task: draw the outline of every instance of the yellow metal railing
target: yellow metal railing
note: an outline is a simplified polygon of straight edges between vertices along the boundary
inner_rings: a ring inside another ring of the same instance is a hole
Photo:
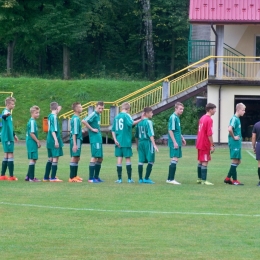
[[[251,61],[244,61],[244,62],[233,60],[226,60],[224,61],[218,61],[217,64],[217,78],[222,78],[226,80],[242,79],[247,80],[260,80],[260,64],[259,62]]]
[[[132,114],[136,114],[140,112],[146,107],[155,105],[162,101],[162,86],[160,86],[139,96],[130,100],[129,102],[131,106],[131,112]]]
[[[170,81],[170,96],[173,96],[186,90],[198,84],[207,80],[208,80],[208,63],[205,64],[178,77]]]
[[[162,101],[162,84],[165,80],[170,82],[170,97],[186,90],[198,84],[208,80],[209,70],[209,60],[213,61],[217,58],[216,68],[217,74],[217,78],[232,79],[243,79],[260,80],[260,63],[256,62],[259,57],[231,56],[209,56],[186,67],[181,70],[144,87],[112,102],[105,102],[106,105],[112,105],[118,107],[125,102],[129,102],[131,106],[131,113],[134,114],[141,112],[145,106],[152,106]],[[101,115],[101,125],[106,126],[110,125],[110,111],[106,108]],[[91,101],[83,105],[83,110],[82,117],[87,116],[88,107],[95,105],[96,101]],[[72,110],[60,116],[60,118],[65,118],[69,119],[73,114]]]
[[[103,126],[109,126],[110,124],[110,109],[104,109],[101,115],[101,120],[100,125]],[[83,110],[80,116],[80,118],[81,120],[85,118],[88,114],[88,108],[92,106],[93,107],[96,105],[97,101],[91,101],[83,105],[82,106]],[[65,113],[60,115],[59,118],[65,119],[69,119],[70,120],[74,113],[74,112],[75,111],[71,110]],[[112,102],[104,102],[105,107],[106,106],[111,105],[114,103]]]
[[[109,126],[110,124],[110,109],[104,109],[101,115],[101,123],[100,121],[101,126]]]

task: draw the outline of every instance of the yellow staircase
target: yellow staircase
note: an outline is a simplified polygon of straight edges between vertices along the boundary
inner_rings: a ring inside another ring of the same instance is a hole
[[[110,120],[110,108],[107,107],[109,106],[117,107],[116,108],[118,112],[121,104],[125,102],[129,102],[131,106],[131,113],[134,118],[139,116],[142,111],[144,107],[150,106],[153,107],[159,104],[163,105],[162,102],[181,93],[186,91],[191,88],[203,82],[206,82],[208,78],[208,63],[204,63],[202,59],[202,61],[195,63],[197,64],[202,63],[202,65],[190,71],[188,70],[193,68],[193,66],[189,66],[179,71],[157,81],[149,85],[112,102],[105,102],[105,107],[104,111],[101,116],[101,126],[105,127],[111,125]],[[83,112],[81,116],[82,118],[86,116],[89,108],[95,106],[96,101],[91,101],[83,105]],[[70,119],[73,114],[73,110],[71,110],[59,116],[59,118],[64,119]],[[163,85],[167,85],[167,94],[163,90]]]
[[[102,131],[108,132],[116,115],[120,110],[120,105],[125,102],[129,102],[131,106],[131,114],[134,119],[140,117],[142,111],[145,107],[149,106],[153,108],[154,114],[160,113],[160,112],[173,106],[174,103],[178,101],[183,101],[201,92],[206,89],[209,78],[223,80],[260,80],[260,63],[254,62],[260,57],[220,56],[209,56],[186,67],[179,71],[172,74],[138,90],[112,102],[105,102],[105,109],[101,116],[101,127]],[[60,118],[63,119],[63,132],[69,132],[69,121],[73,114],[72,110],[60,115]],[[83,112],[81,116],[84,117],[88,114],[88,111],[93,111],[95,105],[97,101],[91,101],[83,105]]]

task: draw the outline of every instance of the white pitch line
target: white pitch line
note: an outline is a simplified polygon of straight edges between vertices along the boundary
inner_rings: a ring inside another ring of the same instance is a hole
[[[195,215],[216,216],[226,216],[247,217],[260,217],[260,214],[235,214],[221,213],[201,212],[174,212],[168,211],[170,212],[164,211],[149,211],[129,210],[117,210],[101,209],[81,208],[72,208],[68,207],[50,206],[41,205],[29,204],[20,204],[16,203],[0,202],[1,205],[17,206],[22,207],[31,207],[40,208],[53,209],[64,210],[83,211],[104,212],[125,213],[149,214],[159,214],[180,215]]]
[[[247,150],[247,153],[255,159],[255,155],[251,153],[251,152]]]

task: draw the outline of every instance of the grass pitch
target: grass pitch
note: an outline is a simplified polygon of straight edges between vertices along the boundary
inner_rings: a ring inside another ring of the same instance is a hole
[[[245,186],[224,185],[223,180],[227,173],[230,164],[228,150],[224,148],[217,148],[208,167],[208,180],[214,183],[214,186],[204,186],[196,184],[196,172],[197,164],[195,147],[183,147],[183,157],[178,163],[176,175],[176,180],[183,184],[179,186],[165,183],[169,166],[168,150],[166,146],[159,147],[151,178],[157,183],[153,185],[137,184],[137,152],[133,158],[133,178],[136,182],[132,185],[126,182],[126,171],[123,167],[123,184],[113,183],[117,179],[116,170],[116,161],[114,157],[114,147],[110,145],[104,145],[104,160],[101,171],[101,177],[106,181],[100,184],[80,183],[68,183],[69,171],[69,150],[67,144],[64,148],[65,156],[61,157],[58,167],[58,176],[65,181],[61,183],[28,183],[23,180],[28,167],[25,146],[21,144],[15,146],[15,175],[19,178],[18,182],[0,181],[0,214],[1,218],[0,233],[0,241],[1,259],[142,259],[259,259],[260,251],[259,221],[260,216],[257,181],[257,163],[247,151],[243,150],[243,158],[242,163],[238,168],[238,178]],[[79,175],[87,181],[88,173],[88,165],[90,154],[89,145],[83,145],[82,158],[79,165]],[[46,161],[46,150],[44,146],[39,151],[40,158],[36,166],[36,177],[42,178]]]

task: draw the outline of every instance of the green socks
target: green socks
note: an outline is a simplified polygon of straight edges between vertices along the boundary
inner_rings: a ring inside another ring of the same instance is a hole
[[[170,165],[169,166],[168,180],[172,181],[173,180],[175,179],[175,175],[177,164],[178,162],[174,160],[172,160]]]
[[[199,179],[203,178],[201,176],[201,170],[202,164],[199,163],[197,169],[198,180]]]
[[[74,179],[72,178],[76,177],[77,172],[76,174],[77,170],[77,163],[71,162],[70,165],[70,179]]]
[[[99,178],[99,175],[101,167],[101,163],[100,162],[96,162],[95,165],[95,171],[94,178],[97,179]]]
[[[2,162],[2,165],[1,176],[4,176],[6,172],[8,162],[8,158],[4,158]]]
[[[52,162],[51,171],[51,179],[55,179],[56,178],[57,166],[57,162]]]
[[[123,165],[119,164],[118,163],[117,168],[118,180],[121,180],[122,178],[122,166]]]
[[[206,181],[207,177],[207,166],[203,166],[202,164],[201,169],[201,179],[204,181]]]
[[[8,158],[8,163],[7,164],[9,172],[10,177],[13,177],[14,167],[14,163],[13,158]]]
[[[235,180],[237,179],[234,179],[234,175],[236,178],[236,167],[239,165],[232,163],[230,167],[230,169],[227,176],[229,178],[233,177],[233,180]]]
[[[33,180],[35,177],[35,163],[29,163],[28,174],[29,179]]]
[[[128,177],[128,179],[130,179],[131,181],[132,176],[131,178],[132,174],[132,170],[131,163],[126,163],[126,169]]]
[[[95,168],[95,163],[94,162],[90,162],[89,167],[89,180],[92,180],[94,178]]]
[[[52,166],[52,163],[49,159],[46,164],[45,172],[44,179],[47,180],[50,178],[50,174]]]
[[[142,180],[143,178],[143,165],[144,164],[140,163],[138,165],[138,170],[139,180]]]
[[[148,180],[150,176],[152,170],[153,164],[154,163],[148,163],[146,170],[146,172],[145,179]]]

